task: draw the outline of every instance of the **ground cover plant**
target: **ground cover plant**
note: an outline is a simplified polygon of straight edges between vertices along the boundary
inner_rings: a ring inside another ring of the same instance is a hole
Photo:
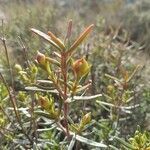
[[[150,150],[149,117],[149,102],[150,94],[148,84],[144,84],[143,76],[144,66],[133,61],[133,56],[135,56],[137,51],[141,49],[139,44],[130,39],[127,31],[119,27],[106,28],[108,25],[104,18],[97,17],[96,23],[90,25],[84,28],[80,22],[78,23],[85,14],[81,12],[81,16],[75,17],[74,15],[75,20],[64,22],[65,19],[54,19],[59,14],[52,8],[57,5],[52,3],[51,14],[46,6],[48,2],[36,4],[34,8],[28,1],[26,7],[29,11],[23,15],[27,18],[18,17],[10,28],[8,23],[2,22],[0,40],[1,38],[1,51],[4,57],[0,59],[1,64],[0,77],[0,149],[28,149],[77,150],[81,149],[92,150],[102,149],[123,150]],[[44,17],[42,19],[37,15],[42,8]],[[93,7],[97,2],[93,3],[88,0],[89,6],[82,7]],[[24,6],[25,2],[19,2],[19,9]],[[18,10],[17,5],[9,3]],[[31,23],[28,13],[32,16]],[[91,24],[93,20],[87,17]],[[99,6],[96,6],[96,13]],[[49,18],[53,24],[48,21]],[[10,12],[14,12],[10,8]]]

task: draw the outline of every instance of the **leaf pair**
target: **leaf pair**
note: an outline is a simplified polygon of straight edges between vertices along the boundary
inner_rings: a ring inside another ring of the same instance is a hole
[[[74,51],[83,41],[92,30],[92,28],[95,26],[92,24],[86,28],[75,41],[72,45],[68,51],[69,54],[73,53]]]
[[[63,42],[52,33],[51,33],[49,30],[48,35],[36,29],[32,28],[31,27],[31,31],[36,34],[40,36],[41,37],[46,40],[57,49],[60,51],[65,51],[66,49],[66,47]],[[89,26],[80,34],[80,35],[71,46],[67,51],[67,52],[70,56],[75,50],[83,41],[91,31],[94,25],[93,24]]]
[[[31,27],[31,31],[36,34],[38,35],[49,42],[49,43],[59,50],[61,51],[61,50],[60,46],[53,41],[50,36],[36,29],[32,28]]]

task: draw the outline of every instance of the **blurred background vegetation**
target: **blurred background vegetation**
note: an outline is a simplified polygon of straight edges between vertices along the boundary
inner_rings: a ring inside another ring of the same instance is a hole
[[[87,24],[94,23],[96,27],[95,29],[95,33],[98,37],[97,31],[102,31],[108,34],[113,30],[119,30],[119,34],[123,34],[125,32],[130,40],[138,43],[140,47],[140,51],[137,50],[136,53],[138,57],[137,62],[140,59],[141,62],[146,63],[149,59],[150,38],[149,34],[150,20],[150,0],[80,0],[77,2],[73,0],[40,0],[36,1],[32,0],[0,0],[0,19],[4,21],[4,32],[8,40],[9,44],[10,51],[14,53],[21,53],[20,45],[18,43],[18,36],[25,42],[27,49],[29,49],[28,54],[33,53],[37,51],[37,47],[43,49],[41,46],[40,40],[33,38],[29,29],[33,27],[43,31],[47,31],[50,30],[62,37],[63,37],[66,30],[64,27],[69,19],[73,19],[73,21],[76,25],[75,31],[76,31],[74,35],[77,35],[80,29]],[[144,58],[140,56],[145,54]],[[16,58],[19,59],[19,57]]]

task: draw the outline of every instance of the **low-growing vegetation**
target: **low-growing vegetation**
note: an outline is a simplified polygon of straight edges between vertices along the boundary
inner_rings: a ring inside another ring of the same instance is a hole
[[[129,14],[133,11],[133,7],[127,7],[123,1],[112,3],[94,1],[79,1],[77,5],[75,2],[59,1],[40,1],[36,2],[32,1],[14,1],[14,3],[7,1],[2,2],[3,10],[7,17],[2,21],[0,38],[1,42],[0,46],[1,52],[0,68],[0,149],[19,149],[23,150],[27,149],[40,150],[104,150],[150,150],[150,114],[149,110],[150,96],[148,70],[144,63],[137,59],[145,58],[143,53],[148,54],[148,46],[149,34],[145,35],[142,42],[138,37],[134,39],[134,35],[139,33],[131,31],[133,24],[128,20],[128,16],[125,12],[130,9]],[[77,12],[72,12],[71,9],[79,4],[84,7]],[[127,19],[125,23],[119,24],[123,16]],[[123,8],[122,14],[117,19],[118,13],[121,8]],[[137,9],[140,5],[132,5]],[[114,20],[110,20],[106,16],[114,18]],[[104,13],[98,15],[99,10]],[[112,15],[107,14],[107,9]],[[142,26],[147,30],[147,25]],[[93,11],[88,9],[95,7]],[[133,13],[131,17],[136,18]],[[138,22],[141,27],[141,20]],[[95,20],[92,18],[95,14]],[[89,12],[87,16],[87,9]],[[84,27],[89,24],[91,25]]]

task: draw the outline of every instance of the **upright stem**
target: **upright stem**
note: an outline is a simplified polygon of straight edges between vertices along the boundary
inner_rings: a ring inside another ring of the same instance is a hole
[[[68,111],[68,103],[66,103],[67,97],[67,60],[66,53],[62,53],[61,56],[61,69],[64,81],[64,91],[63,95],[64,103],[64,112],[65,126],[68,138],[69,138],[69,131],[67,119]]]
[[[31,143],[33,143],[28,134],[26,134],[26,133],[21,122],[20,116],[18,110],[17,109],[16,102],[15,104],[16,100],[14,94],[15,93],[11,93],[15,91],[11,91],[11,90],[7,84],[6,80],[4,78],[0,72],[0,77],[6,87],[6,88],[8,92],[9,97],[11,101],[14,111],[14,112],[16,116],[16,118],[22,130],[22,131],[27,138],[30,142]]]
[[[12,69],[10,63],[8,52],[8,50],[6,44],[6,40],[3,36],[1,39],[5,50],[6,59],[7,61],[10,74],[11,78],[11,84],[13,90],[14,88],[14,81]]]

